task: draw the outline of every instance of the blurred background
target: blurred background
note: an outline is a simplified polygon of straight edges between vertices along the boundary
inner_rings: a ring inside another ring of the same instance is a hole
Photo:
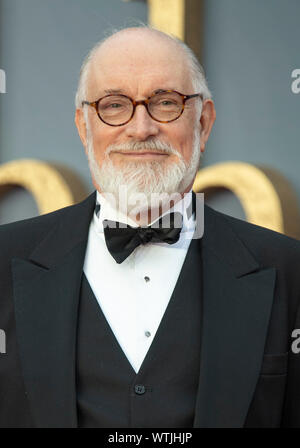
[[[273,216],[271,220],[289,222],[284,229],[274,228],[296,237],[300,226],[298,208],[300,196],[299,153],[300,127],[299,122],[300,96],[295,85],[295,74],[300,68],[299,33],[300,0],[138,0],[134,1],[108,0],[0,0],[0,68],[5,74],[5,93],[0,93],[0,224],[35,216],[44,211],[32,193],[32,184],[41,181],[39,189],[49,181],[39,179],[39,169],[30,171],[31,181],[26,180],[26,165],[8,165],[24,159],[45,162],[55,171],[60,174],[73,195],[68,202],[76,202],[94,190],[84,152],[74,124],[74,99],[81,63],[88,50],[111,29],[143,23],[150,23],[183,39],[195,50],[205,70],[217,111],[217,119],[202,160],[203,170],[210,168],[210,184],[207,188],[207,200],[214,208],[242,219],[251,219],[249,210],[255,208],[255,197],[260,197],[260,213],[265,213],[266,220],[257,223],[268,226],[268,219],[273,212],[270,203],[278,199],[277,210],[280,216]],[[273,196],[267,194],[262,200],[259,190],[247,208],[238,192],[240,184],[244,182],[245,176],[249,177],[243,188],[250,193],[265,181],[270,182]],[[223,174],[229,181],[221,185],[222,169],[231,168]],[[248,167],[258,169],[245,175],[243,170]],[[231,161],[244,163],[241,165],[225,165]],[[221,169],[214,172],[215,166]]]

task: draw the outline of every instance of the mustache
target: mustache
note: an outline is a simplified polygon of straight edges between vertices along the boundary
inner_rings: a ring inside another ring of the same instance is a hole
[[[174,148],[169,144],[157,139],[152,139],[145,141],[132,141],[120,144],[113,144],[108,146],[105,151],[105,155],[109,155],[110,152],[115,151],[124,151],[141,152],[146,150],[149,152],[153,151],[153,152],[157,151],[164,152],[167,154],[174,154],[181,158],[181,154]]]

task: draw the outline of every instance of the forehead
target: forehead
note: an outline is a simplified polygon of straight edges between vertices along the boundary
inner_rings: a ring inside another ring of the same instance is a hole
[[[191,82],[185,55],[179,45],[167,39],[151,35],[150,33],[142,33],[136,32],[110,39],[98,50],[91,63],[89,75],[88,88],[90,95],[102,94],[105,90],[118,89],[133,95],[139,94],[146,95],[159,88],[167,88],[181,91],[184,93],[190,93],[191,87]]]

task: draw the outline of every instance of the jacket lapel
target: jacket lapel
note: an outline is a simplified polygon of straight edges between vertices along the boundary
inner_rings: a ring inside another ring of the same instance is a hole
[[[39,244],[28,259],[13,258],[12,262],[13,282],[17,335],[26,392],[28,396],[35,425],[39,427],[73,427],[77,425],[76,406],[75,361],[77,316],[78,303],[82,271],[87,241],[89,226],[95,206],[95,192],[83,202],[59,212],[55,227],[50,229],[46,237]]]
[[[259,375],[273,299],[276,272],[274,268],[261,268],[257,262],[232,229],[229,221],[222,215],[205,206],[205,224],[202,242],[202,277],[203,285],[201,358],[199,384],[194,424],[195,427],[243,427]]]

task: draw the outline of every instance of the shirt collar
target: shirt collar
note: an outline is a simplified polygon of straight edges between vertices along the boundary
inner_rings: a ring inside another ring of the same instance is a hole
[[[94,221],[96,225],[98,233],[103,233],[103,220],[106,219],[114,221],[118,221],[129,225],[133,227],[138,227],[137,223],[125,214],[120,211],[115,209],[111,203],[98,191],[96,193],[96,203],[94,217]],[[183,198],[179,201],[175,203],[173,207],[172,207],[162,214],[162,216],[171,212],[180,212],[183,216],[183,223],[181,232],[190,231],[194,228],[195,224],[195,220],[194,211],[191,215],[190,211],[192,206],[192,189],[190,189],[189,192],[185,193]],[[156,221],[157,217],[156,219],[151,222]]]

